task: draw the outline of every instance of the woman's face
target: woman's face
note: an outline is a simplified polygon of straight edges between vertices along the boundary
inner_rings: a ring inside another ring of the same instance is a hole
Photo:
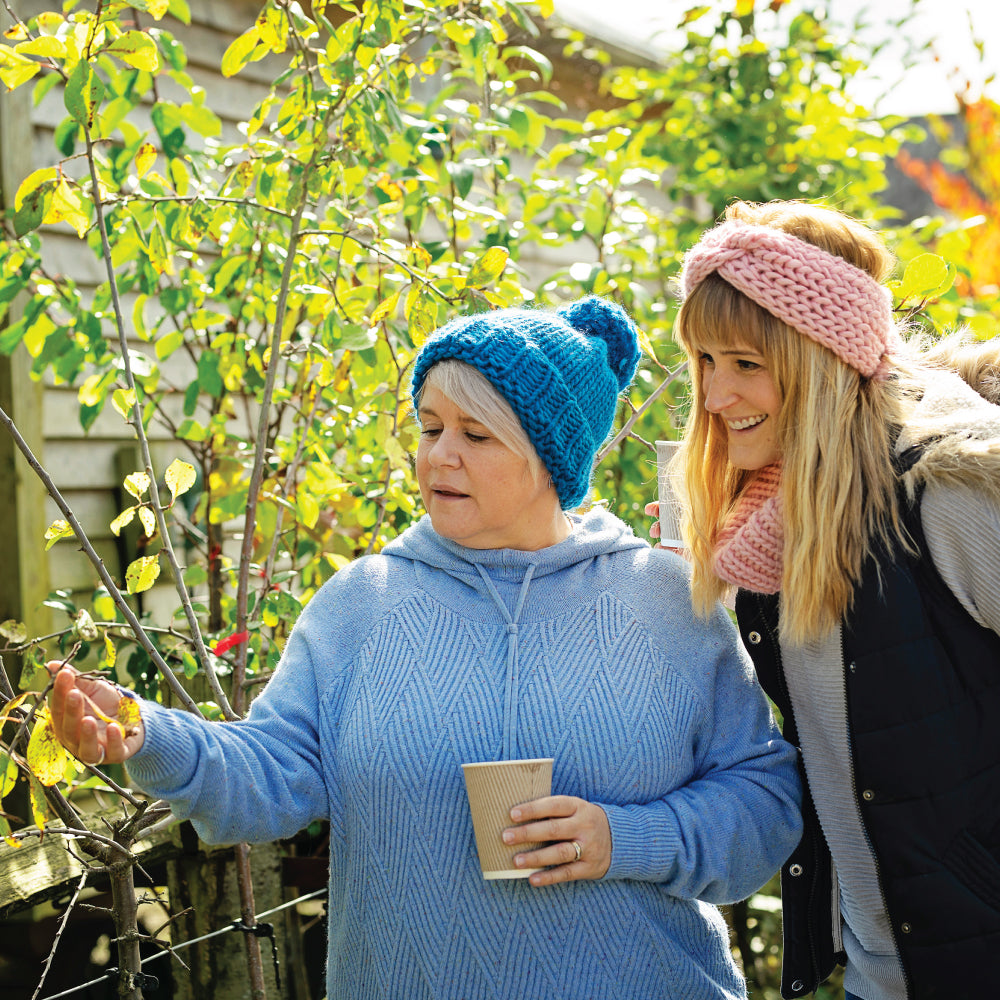
[[[765,359],[757,350],[742,344],[708,342],[702,345],[699,357],[705,409],[719,417],[727,430],[730,462],[738,469],[755,470],[772,464],[780,458],[777,437],[777,419],[782,404],[772,375],[765,365]]]
[[[481,549],[508,548],[532,551],[558,543],[569,533],[555,490],[547,485],[545,474],[533,478],[528,462],[497,439],[487,428],[464,412],[437,388],[427,385],[422,392],[419,408],[421,431],[416,460],[416,472],[423,502],[437,534],[468,547]]]

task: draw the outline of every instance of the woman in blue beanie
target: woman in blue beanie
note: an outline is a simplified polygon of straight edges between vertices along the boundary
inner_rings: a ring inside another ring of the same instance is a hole
[[[747,996],[716,904],[744,898],[763,884],[793,849],[801,830],[795,752],[779,736],[727,615],[719,608],[705,621],[692,615],[684,560],[651,548],[602,507],[574,513],[587,494],[595,452],[611,430],[619,392],[629,385],[638,362],[637,330],[621,308],[590,297],[559,312],[504,310],[458,318],[427,341],[414,363],[413,394],[421,427],[416,470],[427,515],[378,553],[358,560],[322,587],[298,620],[277,671],[244,721],[219,725],[142,700],[142,725],[128,736],[107,719],[121,697],[115,688],[65,669],[57,675],[51,710],[61,739],[82,761],[128,761],[131,777],[149,793],[165,798],[208,842],[267,841],[291,835],[317,817],[330,820],[330,931],[327,982],[329,1000],[499,998],[735,1000]],[[480,872],[461,768],[465,762],[554,757],[553,795],[514,808],[507,843],[544,842],[514,859],[531,877],[485,882]]]

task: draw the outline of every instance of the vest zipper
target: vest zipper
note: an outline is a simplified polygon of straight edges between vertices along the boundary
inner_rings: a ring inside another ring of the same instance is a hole
[[[907,998],[913,997],[910,979],[899,944],[894,923],[885,892],[879,859],[868,831],[867,824],[859,799],[855,772],[853,744],[849,697],[847,691],[848,680],[845,673],[844,691],[845,707],[845,717],[847,721],[848,759],[850,771],[852,797],[857,807],[863,833],[871,854],[876,874],[877,882],[893,945],[899,959]],[[842,621],[840,640],[842,667],[847,668],[847,659],[844,644],[844,630]]]

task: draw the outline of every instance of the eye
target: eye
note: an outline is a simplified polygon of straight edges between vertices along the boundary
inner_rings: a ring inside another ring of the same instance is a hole
[[[489,440],[488,436],[470,431],[466,431],[465,434],[466,438],[472,443],[481,443]]]
[[[714,364],[714,360],[711,355],[706,352],[701,352],[699,356],[699,361],[702,366],[706,366]]]
[[[428,438],[435,438],[441,434],[441,427],[431,426],[425,426],[421,428],[421,437]]]
[[[747,372],[757,371],[761,368],[761,364],[745,359],[738,359],[736,363],[738,368],[742,371]]]

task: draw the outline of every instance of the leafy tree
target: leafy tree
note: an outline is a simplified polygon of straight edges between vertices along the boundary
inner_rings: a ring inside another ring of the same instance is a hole
[[[646,362],[622,414],[621,431],[601,455],[595,491],[644,532],[643,504],[653,491],[652,438],[673,435],[671,410],[684,410],[683,363],[669,336],[674,307],[671,284],[683,251],[731,198],[824,197],[848,211],[879,221],[884,158],[896,152],[905,132],[843,99],[843,84],[859,64],[819,14],[800,10],[775,34],[771,12],[745,0],[689,11],[679,57],[653,69],[616,66],[576,32],[558,29],[567,55],[603,66],[606,107],[575,117],[554,94],[548,36],[538,34],[552,2],[529,9],[519,0],[342,2],[271,0],[221,57],[221,73],[234,78],[252,61],[273,67],[274,87],[232,135],[188,72],[184,42],[186,0],[105,0],[88,8],[69,0],[63,8],[13,23],[0,50],[0,78],[9,89],[32,86],[35,102],[58,93],[67,111],[54,136],[53,162],[25,176],[4,224],[0,351],[27,350],[35,377],[77,386],[84,429],[110,406],[138,445],[142,464],[122,484],[130,500],[111,524],[115,532],[139,529],[145,548],[119,581],[106,569],[46,469],[30,457],[63,514],[47,531],[48,546],[72,537],[93,560],[95,591],[86,608],[61,595],[72,622],[56,637],[28,636],[16,621],[0,626],[11,650],[26,655],[18,693],[5,673],[6,718],[16,727],[0,761],[0,793],[29,782],[35,830],[16,831],[1,817],[0,830],[12,845],[45,829],[54,813],[68,829],[82,829],[80,791],[95,781],[108,782],[129,806],[109,837],[84,840],[103,863],[130,861],[130,846],[163,811],[61,754],[45,715],[36,668],[54,644],[83,667],[109,669],[135,688],[221,720],[242,716],[254,686],[266,679],[303,604],[337,569],[384,544],[421,513],[410,460],[416,433],[407,413],[408,366],[426,335],[457,312],[533,302],[551,305],[590,291],[622,301],[643,329]],[[58,224],[71,226],[105,269],[93,295],[46,267],[46,235]],[[139,996],[132,864],[126,863],[114,887],[121,914],[120,996]],[[744,962],[761,983],[773,984],[777,952],[773,912],[743,913]],[[167,623],[140,619],[130,598],[152,586],[162,573],[176,588],[179,613]],[[166,427],[174,447],[160,469],[148,441],[151,427]],[[238,855],[246,914],[255,912],[245,848]],[[251,949],[252,991],[263,996],[260,954]],[[27,455],[30,451],[6,414],[0,416]],[[553,247],[570,264],[545,264]],[[910,293],[929,286],[911,273]]]

